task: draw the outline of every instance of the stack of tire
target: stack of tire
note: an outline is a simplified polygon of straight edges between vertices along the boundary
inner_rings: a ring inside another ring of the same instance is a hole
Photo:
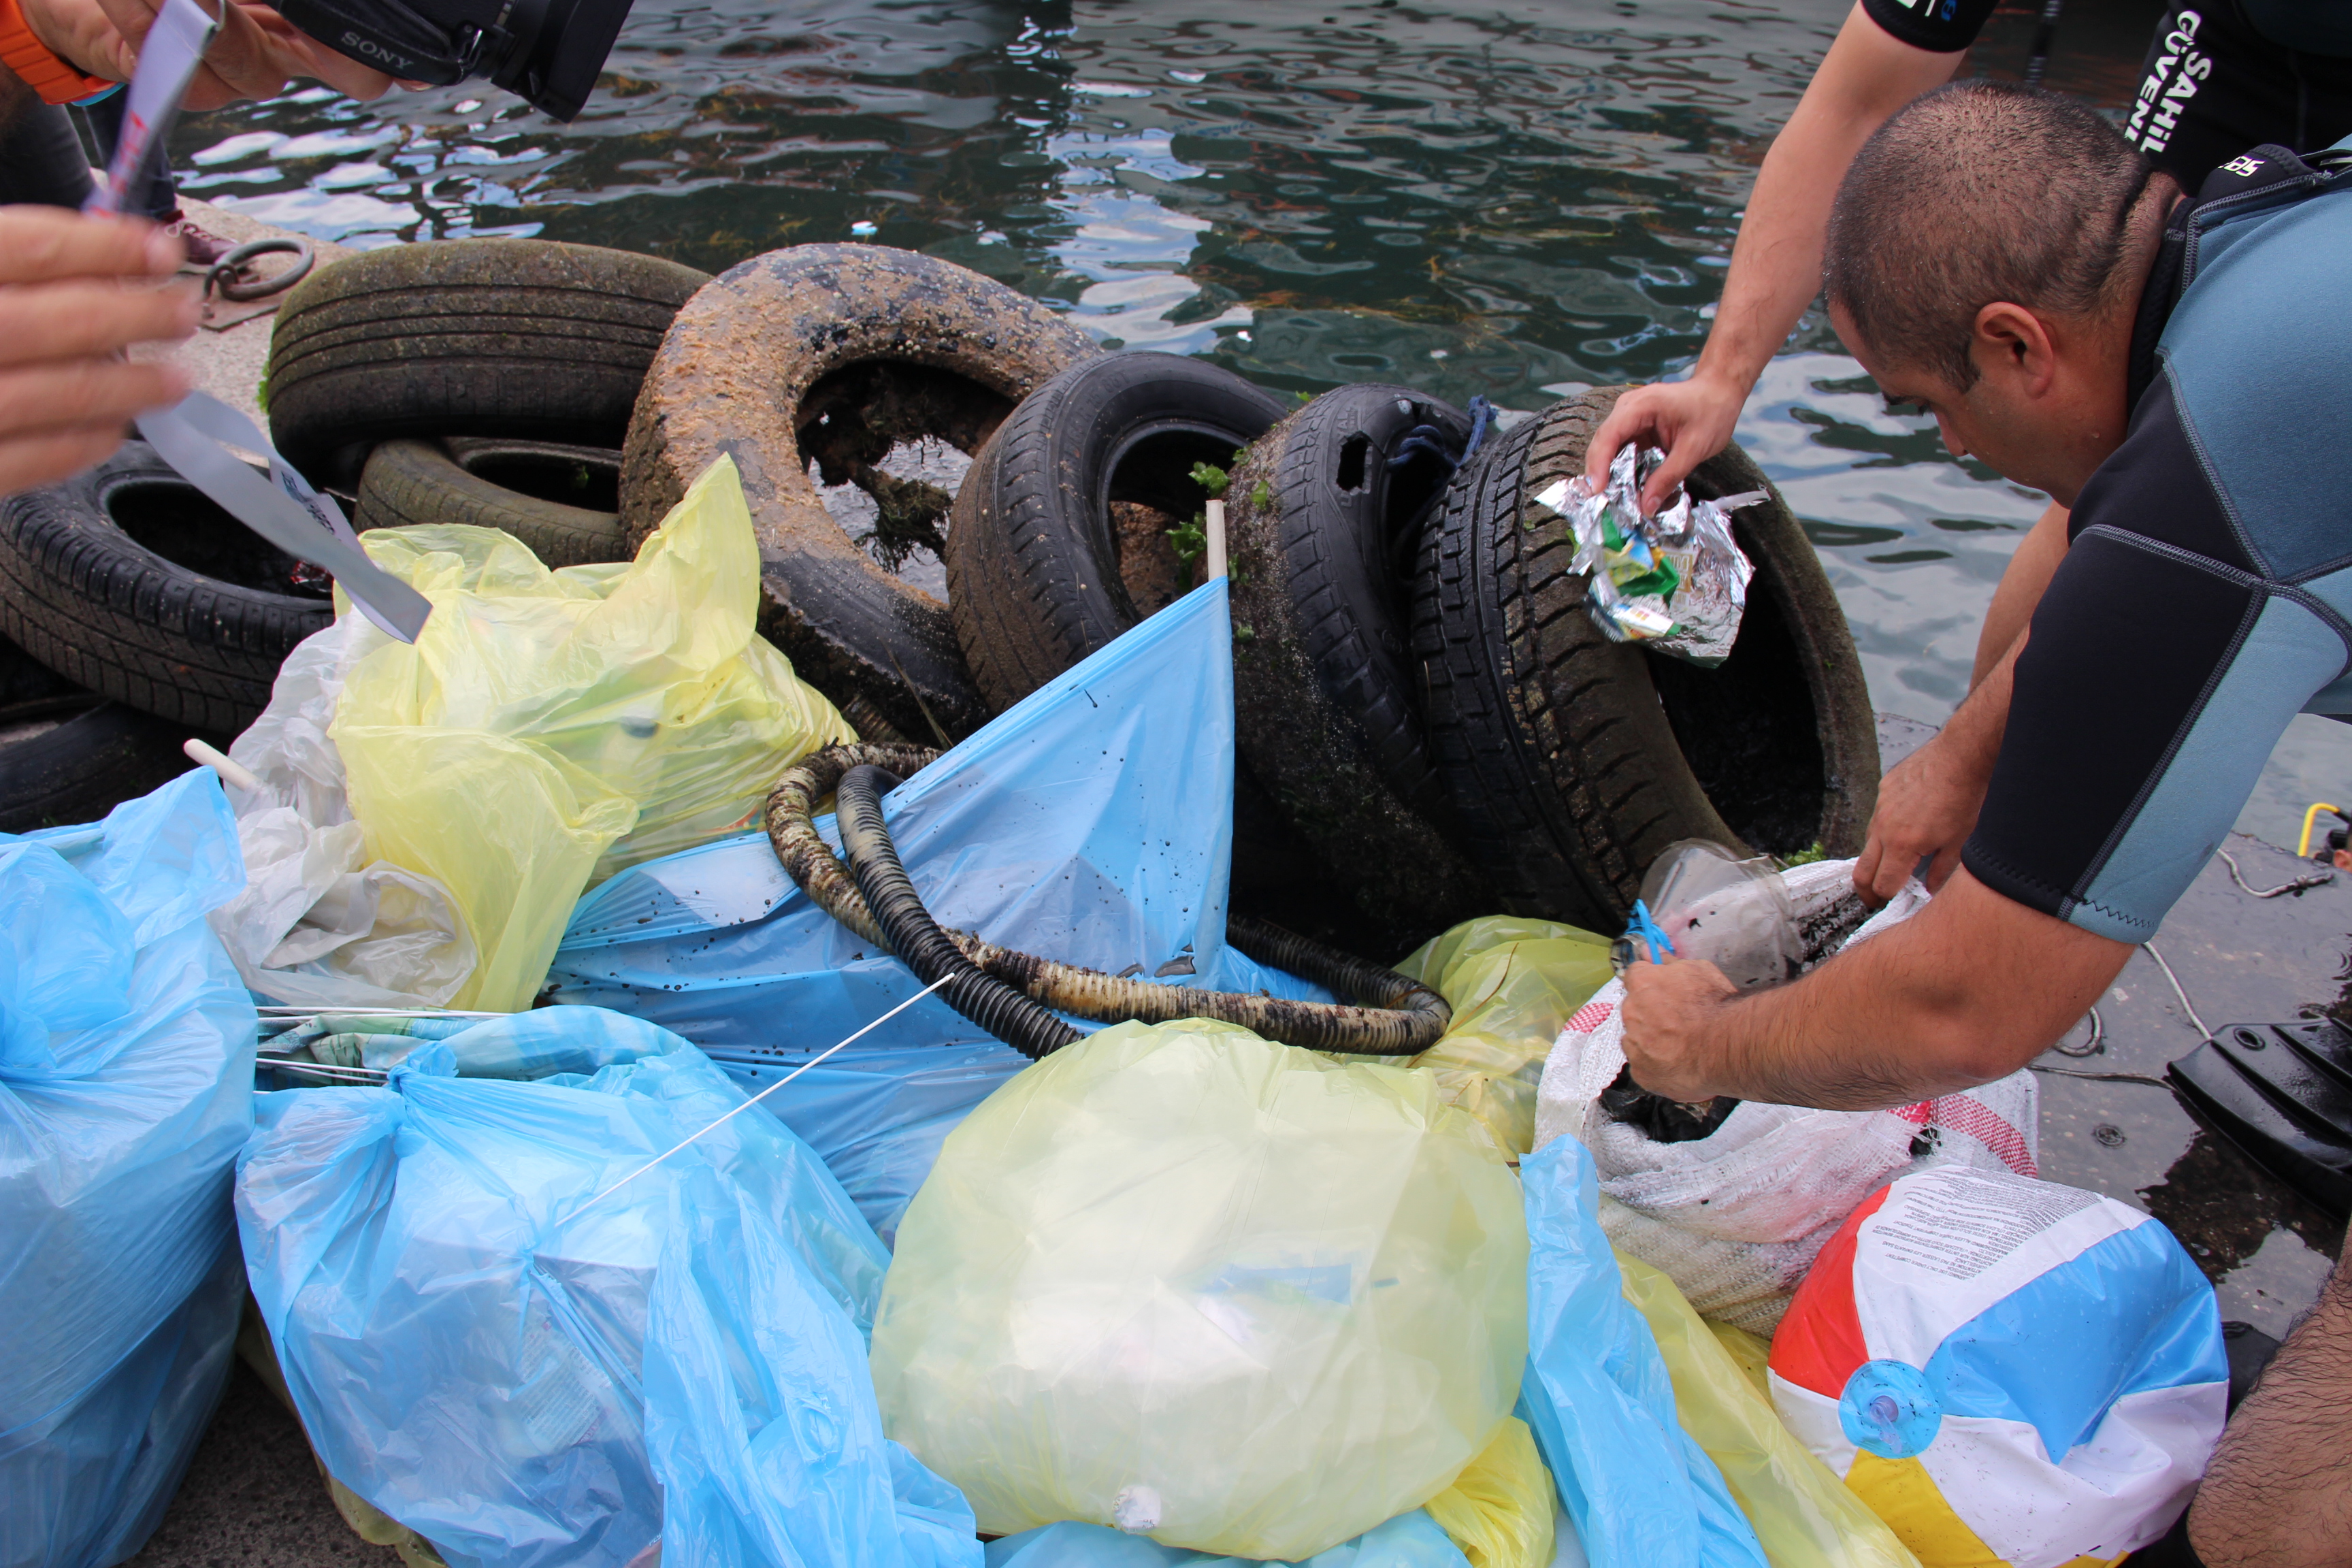
[[[1575,396],[1491,437],[1457,409],[1403,386],[1345,386],[1296,408],[1206,362],[1133,353],[1076,365],[1028,398],[986,446],[964,483],[948,537],[951,614],[974,677],[995,708],[1010,704],[1158,607],[1138,586],[1160,580],[1135,546],[1198,510],[1207,497],[1192,466],[1233,467],[1227,484],[1237,727],[1235,901],[1369,949],[1395,952],[1461,920],[1500,911],[1620,930],[1649,864],[1672,842],[1695,837],[1777,855],[1858,849],[1878,778],[1874,726],[1851,634],[1811,545],[1777,491],[1736,447],[1701,468],[1689,486],[1701,498],[1763,489],[1770,499],[1736,513],[1735,534],[1758,570],[1738,643],[1722,667],[1708,669],[1607,639],[1589,615],[1565,522],[1527,499],[1582,468],[1588,440],[1614,401],[1615,389]]]
[[[532,240],[482,240],[394,247],[324,268],[289,295],[274,331],[267,391],[273,440],[310,478],[348,499],[360,529],[458,522],[506,529],[552,567],[628,559],[692,481],[722,455],[738,466],[761,553],[761,631],[872,740],[957,741],[1179,595],[1192,570],[1171,544],[1227,469],[1237,715],[1234,905],[1383,956],[1463,919],[1502,910],[1613,930],[1659,849],[1697,837],[1779,854],[1856,847],[1875,793],[1875,740],[1857,658],[1819,562],[1777,491],[1734,520],[1757,574],[1738,644],[1723,667],[1706,670],[1604,638],[1587,614],[1563,524],[1524,499],[1576,470],[1613,393],[1584,394],[1495,435],[1428,395],[1386,384],[1342,387],[1299,407],[1205,362],[1146,353],[1105,354],[1070,321],[1003,285],[929,256],[867,246],[804,246],[758,256],[715,279],[653,257]],[[259,713],[285,654],[331,617],[330,584],[235,523],[135,442],[89,476],[0,502],[0,830],[89,817],[175,771],[188,733],[225,740]],[[829,513],[819,488],[853,483],[945,556],[946,604],[889,571]],[[882,471],[893,449],[933,437],[972,458],[954,497]],[[1771,488],[1735,447],[1693,477],[1700,496]]]

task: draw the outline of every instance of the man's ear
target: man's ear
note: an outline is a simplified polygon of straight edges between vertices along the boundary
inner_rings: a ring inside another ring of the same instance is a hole
[[[2006,380],[2029,397],[2046,395],[2056,378],[2058,363],[2056,345],[2047,324],[2033,310],[2010,302],[1997,301],[1983,306],[1977,314],[1970,348],[1971,357],[1980,375]]]

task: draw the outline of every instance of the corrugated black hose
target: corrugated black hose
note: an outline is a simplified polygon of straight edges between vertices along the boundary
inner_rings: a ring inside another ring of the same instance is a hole
[[[836,794],[836,823],[852,875],[891,950],[927,984],[952,975],[938,994],[957,1012],[1034,1060],[1082,1037],[1081,1032],[1023,994],[987,974],[965,957],[927,910],[903,867],[884,823],[879,797],[902,781],[877,764],[854,766],[840,778]]]
[[[1265,1038],[1330,1053],[1400,1058],[1416,1056],[1438,1041],[1450,1023],[1450,1009],[1441,995],[1402,975],[1269,925],[1236,917],[1227,923],[1226,939],[1254,959],[1328,986],[1349,1002],[1325,1003],[1175,986],[1117,976],[992,945],[968,932],[943,930],[928,915],[899,863],[878,809],[880,793],[940,755],[911,745],[862,743],[825,748],[788,769],[769,799],[764,825],[782,867],[816,905],[865,940],[887,945],[928,982],[963,972],[948,962],[947,953],[1051,1018],[1056,1013],[1105,1022],[1212,1018],[1240,1025]],[[1077,1037],[1055,1018],[1059,1037],[1007,1011],[1003,1000],[960,977],[941,991],[961,1012],[1033,1057]],[[813,825],[818,803],[837,791],[837,822],[853,866],[845,868]],[[868,875],[890,890],[896,930],[878,918]],[[997,1020],[1024,1030],[1018,1038],[997,1027]],[[870,770],[853,792],[850,775]]]

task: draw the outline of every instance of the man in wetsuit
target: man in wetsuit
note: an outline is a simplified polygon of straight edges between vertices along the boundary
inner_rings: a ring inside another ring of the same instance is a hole
[[[2305,161],[2270,146],[2228,160],[2187,199],[2104,119],[2069,99],[1972,80],[1937,89],[1897,112],[1854,156],[1828,221],[1824,280],[1833,326],[1888,397],[1932,413],[1948,445],[2072,508],[2062,557],[2021,612],[2031,623],[1913,764],[1900,809],[1949,879],[1921,913],[1787,985],[1743,995],[1706,963],[1635,963],[1626,973],[1624,1047],[1636,1082],[1681,1101],[1718,1096],[1855,1110],[1899,1105],[1989,1080],[2024,1067],[2080,1018],[2212,855],[2294,712],[2352,713],[2352,142]],[[2189,1531],[2197,1551],[2234,1542],[2221,1562],[2277,1561],[2274,1524],[2238,1516],[2200,1531]],[[2352,1473],[2325,1505],[2352,1521]],[[2352,1432],[2331,1432],[2330,1461],[2352,1458]],[[2325,1544],[2352,1561],[2352,1527]],[[1880,869],[1899,879],[1914,861],[1884,859]]]
[[[1605,479],[1608,458],[1628,440],[1664,446],[1669,458],[1644,488],[1654,507],[1695,468],[1724,447],[1758,375],[1783,344],[1819,290],[1823,232],[1832,197],[1854,152],[1897,108],[1953,78],[1997,0],[1858,0],[1762,163],[1744,216],[1712,331],[1688,380],[1638,388],[1622,397],[1591,445],[1588,470],[1596,482]],[[2263,142],[2310,153],[2352,132],[2352,4],[2343,0],[2176,0],[2160,15],[2126,127],[2137,149],[2189,191],[2225,160]],[[2021,553],[2039,555],[2063,529],[2063,520],[2049,518]],[[1986,630],[2013,635],[2022,622],[1998,598]],[[2005,639],[1979,653],[1976,679],[2008,649]]]

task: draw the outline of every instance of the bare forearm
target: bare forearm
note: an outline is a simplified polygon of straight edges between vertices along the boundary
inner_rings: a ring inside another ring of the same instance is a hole
[[[2336,1568],[2352,1559],[2352,1279],[2339,1263],[2312,1315],[2292,1334],[2225,1431],[2193,1503],[2189,1521],[2189,1542],[2208,1568]]]
[[[1786,985],[1739,996],[1708,964],[1636,964],[1628,971],[1623,1039],[1635,1082],[1687,1101],[1722,1094],[1768,1102],[1859,1110],[1902,1105],[1991,1080],[2015,1071],[2064,1033],[2118,973],[2130,948],[2004,899],[1961,870],[1921,912]]]
[[[2019,546],[2000,582],[1981,630],[1970,683],[1973,691],[2020,643],[2042,595],[2068,551],[2069,510],[2053,502]]]
[[[1902,104],[1949,79],[1962,56],[1928,54],[1895,41],[1856,7],[1850,15],[1795,111],[1766,154],[1742,222],[1715,323],[1695,374],[1730,379],[1745,392],[1783,343],[1819,290],[1828,214],[1844,171],[1864,142]]]

